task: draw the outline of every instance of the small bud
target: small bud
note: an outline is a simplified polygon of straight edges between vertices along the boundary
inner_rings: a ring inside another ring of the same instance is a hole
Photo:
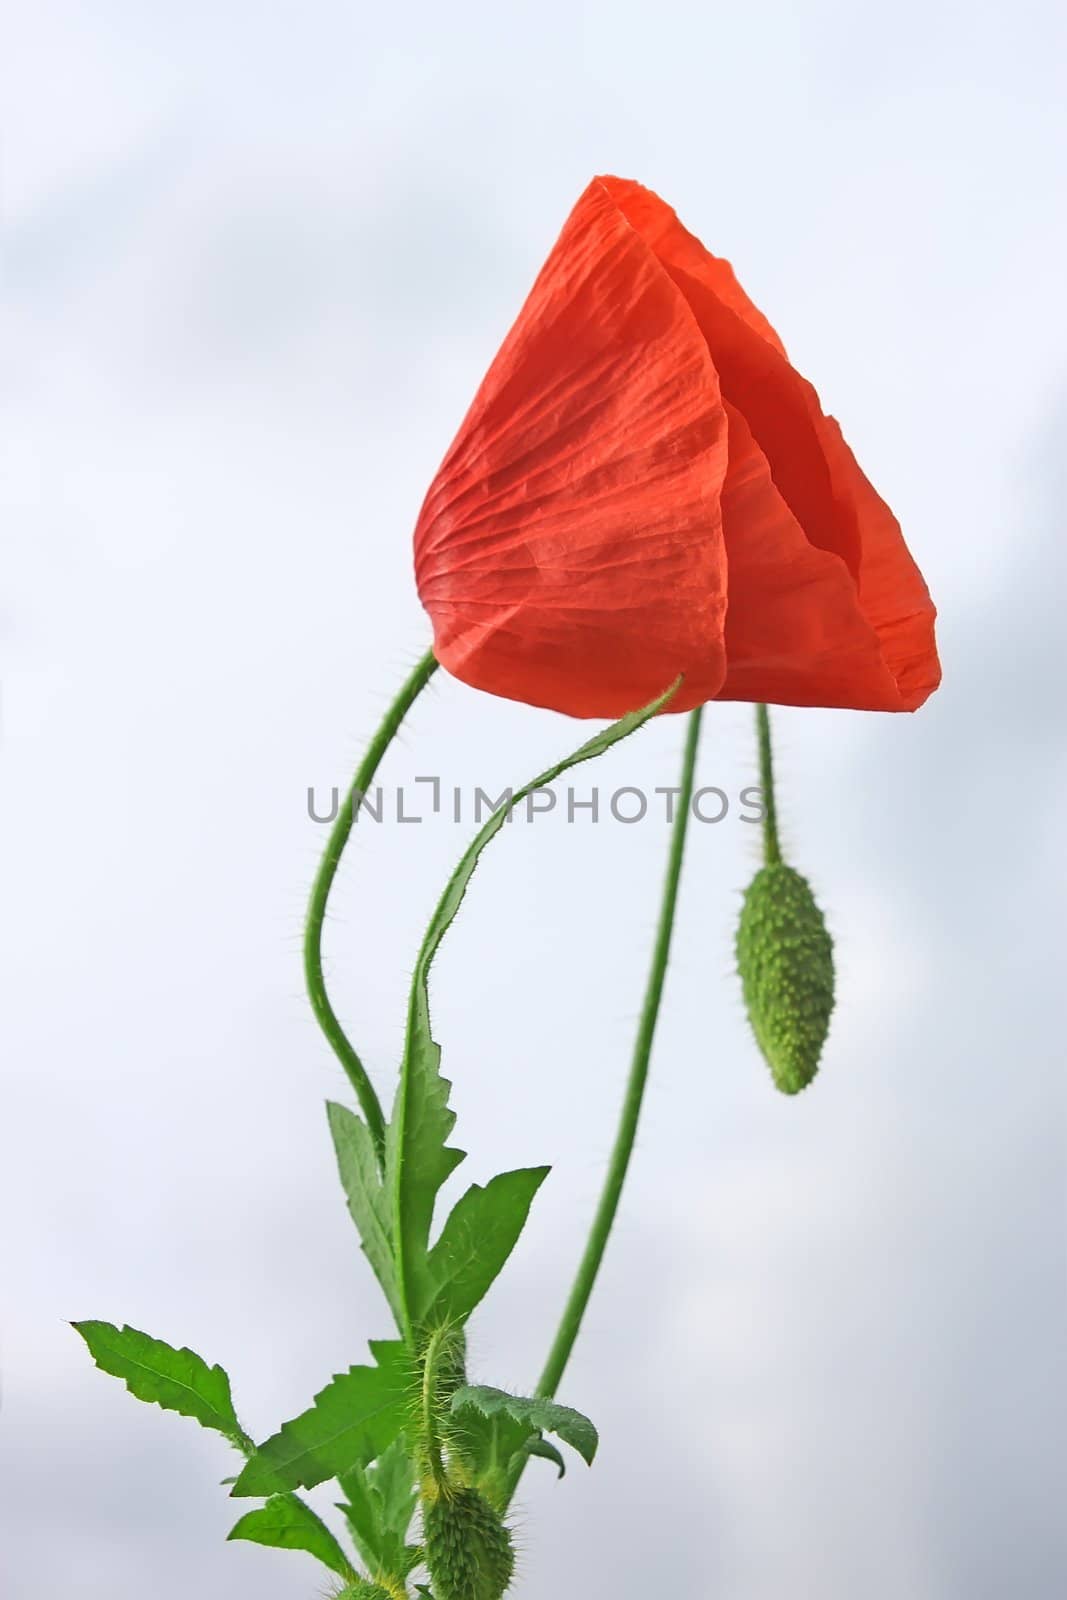
[[[357,1578],[347,1584],[333,1596],[333,1600],[391,1600],[389,1593],[377,1585],[363,1579]]]
[[[806,878],[779,860],[760,869],[745,894],[736,937],[736,954],[746,1008],[755,1038],[769,1066],[776,1086],[785,1094],[795,1094],[808,1086],[816,1074],[834,1003],[833,944]]]
[[[499,1515],[475,1488],[449,1486],[423,1505],[423,1530],[425,1557],[431,1578],[435,1600],[500,1600],[509,1585],[514,1569],[514,1552],[510,1534]]]

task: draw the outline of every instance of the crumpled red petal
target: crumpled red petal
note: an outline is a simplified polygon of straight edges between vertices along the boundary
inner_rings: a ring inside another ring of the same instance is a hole
[[[884,710],[914,710],[940,682],[930,597],[890,510],[873,490],[810,384],[794,370],[774,329],[741,288],[727,262],[710,254],[656,195],[627,179],[596,178],[579,201],[481,388],[423,506],[415,536],[418,591],[434,625],[436,655],[454,675],[490,692],[581,716],[611,717],[648,702],[681,672],[685,685],[668,709],[679,712],[713,697]]]
[[[615,717],[649,702],[683,672],[686,681],[669,709],[683,711],[716,695],[725,680],[726,567],[720,498],[727,467],[727,421],[707,344],[683,296],[600,182],[594,182],[580,199],[477,395],[423,505],[415,534],[416,585],[433,623],[437,658],[457,677],[488,692],[584,717]]]
[[[863,708],[888,707],[900,701],[897,686],[884,661],[878,636],[857,605],[855,582],[840,557],[812,545],[773,481],[770,465],[738,410],[727,404],[730,433],[730,459],[722,500],[730,594],[726,623],[727,676],[717,698],[782,704]]]
[[[711,255],[658,196],[631,181],[605,177],[601,183],[656,255],[689,304],[707,340],[731,414],[732,509],[727,505],[725,521],[729,565],[728,674],[719,697],[907,711],[920,706],[941,680],[934,633],[935,608],[894,517],[859,468],[834,419],[823,415],[815,389],[791,367],[775,331],[742,291],[728,263]],[[780,556],[794,550],[797,527],[814,551],[834,556],[851,577],[853,606],[875,640],[886,672],[877,675],[869,661],[864,669],[854,654],[861,629],[845,625],[844,592],[824,563],[808,562],[809,577],[818,567],[823,579],[796,591],[788,621],[798,650],[804,634],[818,647],[807,659],[797,655],[786,686],[766,615],[773,602],[783,627],[790,607],[772,571],[771,524],[786,538]],[[753,442],[762,453],[767,470],[757,474],[751,452]],[[833,638],[841,670],[831,669],[826,649]],[[756,495],[754,475],[764,480],[764,492]],[[744,430],[734,423],[734,412],[744,419]]]

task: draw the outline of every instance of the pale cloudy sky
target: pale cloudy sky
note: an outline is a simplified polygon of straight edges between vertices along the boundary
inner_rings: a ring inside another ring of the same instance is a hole
[[[668,999],[633,1184],[564,1397],[596,1417],[604,1446],[593,1472],[529,1474],[517,1597],[689,1595],[701,1600],[1054,1600],[1067,1576],[1062,1500],[1067,1409],[1063,1042],[1062,632],[1065,384],[1063,14],[1050,4],[516,4],[366,10],[354,0],[278,4],[42,0],[7,23],[5,468],[2,560],[3,1248],[0,1571],[5,1599],[304,1600],[321,1590],[310,1558],[222,1543],[235,1511],[215,1482],[230,1467],[224,1448],[93,1371],[67,1317],[125,1319],[228,1365],[249,1428],[267,1432],[387,1327],[336,1188],[321,1101],[345,1088],[301,998],[298,930],[323,831],[306,817],[305,788],[342,782],[428,631],[412,589],[409,533],[427,482],[567,210],[594,171],[617,171],[656,186],[715,251],[730,256],[900,516],[940,606],[945,688],[915,719],[790,711],[778,718],[787,845],[816,885],[839,942],[840,1005],[818,1085],[798,1103],[775,1096],[750,1040],[730,968],[733,919],[756,849],[737,817],[694,831]],[[557,819],[501,837],[439,962],[435,1008],[473,1179],[510,1164],[554,1163],[524,1243],[472,1332],[477,1377],[521,1389],[535,1378],[603,1168],[643,976],[666,837],[661,825],[570,827]],[[469,831],[441,820],[363,830],[346,860],[328,943],[338,1003],[385,1087],[398,1057],[406,982],[423,922]],[[503,788],[578,742],[574,723],[493,701],[439,678],[388,762],[391,784],[425,773]],[[754,774],[748,711],[722,706],[707,716],[701,777],[734,793]],[[673,782],[682,727],[666,720],[602,764],[601,784]]]

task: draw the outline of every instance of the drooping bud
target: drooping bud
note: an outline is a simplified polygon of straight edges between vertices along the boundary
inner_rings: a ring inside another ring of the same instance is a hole
[[[745,893],[736,938],[736,956],[751,1027],[779,1090],[794,1095],[808,1086],[816,1074],[834,1003],[833,944],[806,878],[779,859],[761,868]]]
[[[360,1578],[349,1582],[333,1596],[333,1600],[391,1600],[389,1592],[375,1584]]]
[[[514,1552],[511,1537],[500,1515],[476,1489],[449,1486],[423,1504],[423,1534],[426,1565],[429,1569],[435,1600],[501,1600],[514,1572]]]

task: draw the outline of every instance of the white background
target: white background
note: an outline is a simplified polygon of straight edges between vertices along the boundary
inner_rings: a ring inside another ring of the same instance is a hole
[[[694,829],[667,1002],[636,1164],[602,1282],[563,1394],[600,1423],[603,1456],[559,1485],[540,1463],[526,1479],[517,1596],[682,1595],[699,1600],[1052,1600],[1067,1573],[1062,1491],[1067,1414],[1063,1042],[1063,433],[1066,419],[1062,209],[1064,20],[1051,4],[457,4],[371,12],[354,0],[278,4],[40,0],[8,26],[6,461],[0,624],[3,676],[2,1319],[0,1571],[5,1599],[295,1600],[322,1592],[309,1558],[222,1542],[237,1508],[216,1485],[232,1459],[191,1423],[139,1405],[92,1366],[65,1318],[123,1319],[228,1365],[246,1425],[268,1432],[388,1327],[336,1185],[321,1101],[347,1091],[300,994],[301,912],[324,832],[306,817],[306,787],[345,782],[382,710],[429,638],[410,575],[410,529],[436,464],[572,202],[597,170],[656,186],[714,251],[731,258],[899,515],[940,607],[945,687],[915,718],[784,711],[777,719],[786,845],[817,888],[838,941],[840,1003],[818,1084],[797,1102],[775,1095],[747,1032],[730,957],[738,897],[758,859],[753,832],[736,818]],[[512,1164],[554,1163],[527,1236],[472,1332],[476,1376],[521,1390],[535,1379],[603,1171],[647,958],[667,832],[649,822],[516,825],[495,844],[436,970],[436,1018],[473,1179]],[[329,971],[343,1016],[387,1094],[420,928],[470,830],[442,820],[360,829],[342,871],[328,937]],[[506,786],[579,742],[576,723],[480,696],[440,675],[390,756],[384,777]],[[755,778],[749,708],[720,706],[707,715],[700,778],[734,792]],[[601,764],[602,786],[674,782],[682,726],[667,719]]]

